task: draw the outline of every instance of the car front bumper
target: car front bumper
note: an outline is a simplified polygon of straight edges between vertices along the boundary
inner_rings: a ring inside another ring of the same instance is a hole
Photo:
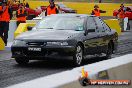
[[[49,56],[53,54],[55,54],[61,56],[69,56],[74,55],[75,49],[75,47],[73,46],[67,46],[53,47],[45,47],[47,46],[43,47],[35,47],[23,46],[25,47],[12,46],[11,48],[12,54],[12,58],[23,58],[21,57],[32,59],[37,59],[42,58],[49,55]],[[41,48],[41,51],[29,51],[28,48]]]

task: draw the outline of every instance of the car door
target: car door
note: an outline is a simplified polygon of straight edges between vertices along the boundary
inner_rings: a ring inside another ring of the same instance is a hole
[[[89,55],[96,54],[98,50],[97,51],[97,46],[99,42],[98,39],[98,35],[96,31],[96,27],[93,17],[88,17],[87,20],[86,26],[87,24],[86,28],[87,26],[86,30],[88,31],[89,30],[94,30],[92,32],[88,32],[86,36],[85,37],[84,45],[86,50],[86,54],[91,54]]]
[[[97,48],[99,52],[97,53],[101,53],[106,52],[108,43],[109,41],[109,36],[108,35],[110,30],[108,26],[99,18],[98,17],[94,17],[95,23],[97,26],[97,30],[98,38],[99,44],[98,42]]]

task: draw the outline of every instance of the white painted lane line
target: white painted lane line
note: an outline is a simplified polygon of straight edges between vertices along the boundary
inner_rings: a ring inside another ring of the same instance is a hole
[[[0,60],[1,63],[3,61],[14,60],[14,58],[9,58],[11,59]]]

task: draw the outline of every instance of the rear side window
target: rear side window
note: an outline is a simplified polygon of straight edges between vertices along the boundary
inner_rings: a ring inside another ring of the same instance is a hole
[[[103,24],[98,17],[94,17],[95,22],[97,27],[97,32],[105,32],[105,28],[104,30],[102,23]]]
[[[102,21],[104,29],[107,31],[105,32],[110,32],[111,30],[106,23]]]
[[[110,32],[111,31],[109,27],[108,28],[107,24],[97,17],[94,17],[97,27],[97,31],[100,32]]]
[[[109,26],[103,21],[100,19],[101,23],[102,23],[103,27],[104,28],[106,32],[110,32],[111,30]]]

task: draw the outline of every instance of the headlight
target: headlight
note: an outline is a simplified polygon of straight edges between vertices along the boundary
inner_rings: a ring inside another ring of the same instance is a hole
[[[21,46],[26,45],[26,42],[22,40],[14,40],[13,45],[14,46]]]
[[[65,46],[69,44],[66,42],[47,42],[47,45],[58,45]]]

